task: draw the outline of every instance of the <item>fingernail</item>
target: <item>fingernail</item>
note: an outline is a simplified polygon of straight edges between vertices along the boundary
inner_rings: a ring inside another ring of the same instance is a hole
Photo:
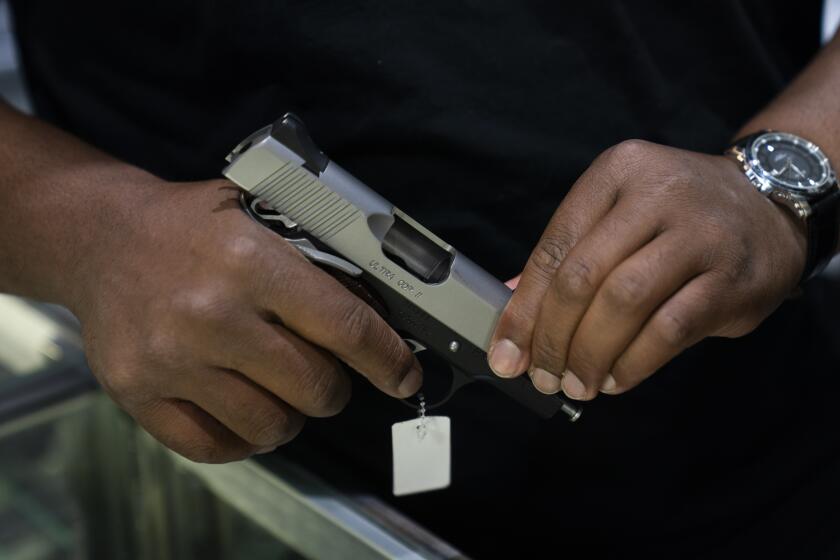
[[[278,448],[276,447],[268,447],[257,450],[255,453],[257,455],[262,455],[270,453],[276,450]]]
[[[604,393],[609,393],[615,390],[617,385],[614,377],[610,374],[608,374],[601,387],[600,391]]]
[[[569,370],[567,370],[563,375],[561,384],[563,392],[570,398],[578,400],[584,398],[586,391],[586,387],[574,373]]]
[[[422,384],[422,371],[418,368],[414,366],[402,381],[397,390],[398,395],[402,398],[407,398],[415,394],[420,388]]]
[[[511,341],[507,339],[502,339],[495,343],[490,349],[488,355],[488,361],[491,368],[495,374],[501,377],[512,377],[519,373],[519,364],[522,354],[518,347]]]
[[[553,374],[545,370],[538,368],[536,368],[528,372],[534,385],[537,390],[545,394],[554,394],[561,390],[561,379]]]

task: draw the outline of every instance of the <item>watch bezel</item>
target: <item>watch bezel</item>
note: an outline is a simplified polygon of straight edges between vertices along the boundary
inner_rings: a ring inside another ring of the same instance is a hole
[[[836,175],[827,157],[815,143],[791,133],[772,131],[767,131],[753,138],[746,150],[746,157],[748,166],[752,173],[754,181],[762,192],[768,193],[776,189],[781,189],[808,198],[821,195],[831,188],[836,182]],[[773,141],[787,142],[806,149],[817,158],[822,169],[820,180],[809,186],[800,186],[791,184],[770,174],[764,167],[758,157],[758,150],[762,145]]]

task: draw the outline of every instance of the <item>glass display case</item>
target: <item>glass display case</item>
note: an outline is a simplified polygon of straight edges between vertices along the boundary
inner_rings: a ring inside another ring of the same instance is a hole
[[[372,496],[345,496],[297,465],[275,456],[270,470],[252,460],[223,465],[194,464],[161,446],[99,391],[85,365],[74,318],[62,310],[0,295],[0,558],[7,560],[100,559],[267,559],[332,558],[377,559],[463,558],[460,553]]]
[[[11,27],[9,9],[5,0],[0,0],[0,96],[12,105],[25,112],[29,112],[31,108],[26,93],[22,78],[17,70],[18,59]]]

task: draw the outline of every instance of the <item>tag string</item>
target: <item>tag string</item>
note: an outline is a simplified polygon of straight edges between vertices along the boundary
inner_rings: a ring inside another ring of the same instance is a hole
[[[422,393],[418,393],[417,396],[419,400],[419,408],[418,412],[420,421],[416,428],[418,437],[420,440],[424,439],[427,434],[427,427],[428,419],[426,415],[426,405],[424,396]]]

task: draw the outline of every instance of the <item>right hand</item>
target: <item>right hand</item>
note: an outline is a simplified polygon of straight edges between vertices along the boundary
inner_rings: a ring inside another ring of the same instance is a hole
[[[148,185],[144,203],[128,210],[119,231],[102,231],[99,249],[83,263],[85,285],[69,304],[82,323],[89,364],[106,391],[158,440],[185,457],[199,462],[227,462],[276,448],[299,434],[306,416],[323,417],[339,413],[350,397],[350,381],[336,357],[362,374],[387,395],[403,398],[414,394],[423,382],[419,364],[401,338],[371,309],[328,274],[314,266],[279,236],[252,221],[239,209],[237,188],[221,180],[196,183]]]

